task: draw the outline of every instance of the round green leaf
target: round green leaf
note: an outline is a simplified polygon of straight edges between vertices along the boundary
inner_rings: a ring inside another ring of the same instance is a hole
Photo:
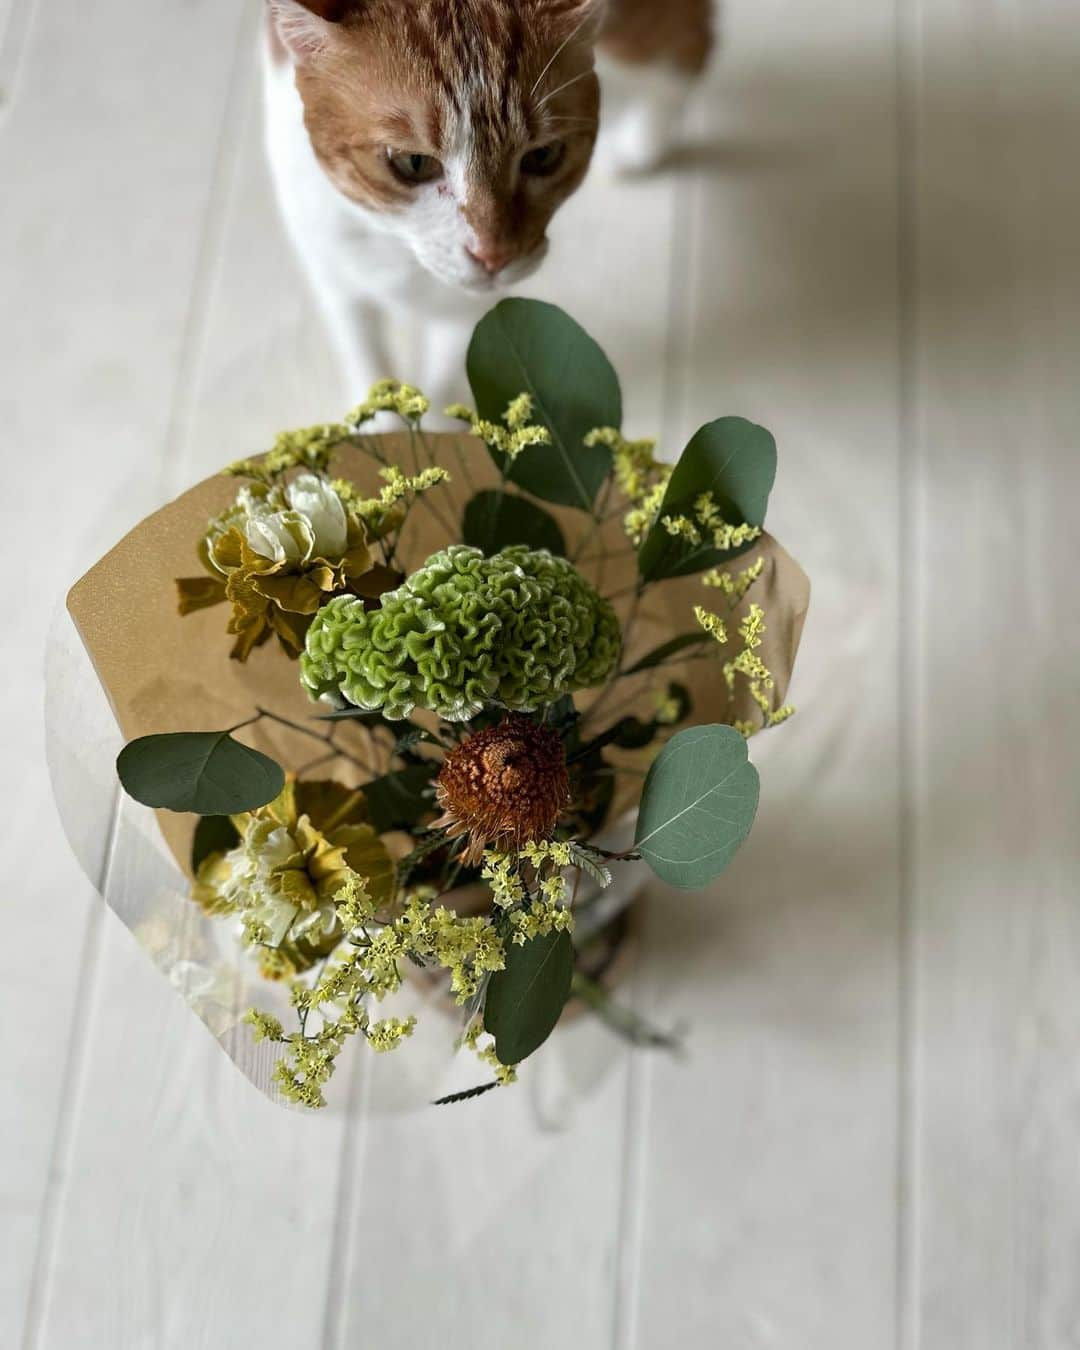
[[[705,886],[723,872],[751,829],[758,804],[759,781],[756,769],[748,762],[746,739],[731,726],[705,725],[685,729],[674,736],[654,762],[646,779],[640,804],[635,845],[657,876],[671,886],[689,890]]]
[[[557,1023],[570,993],[575,961],[573,945],[568,932],[560,931],[529,939],[523,946],[507,942],[505,967],[491,976],[487,991],[484,1010],[484,1029],[494,1037],[496,1055],[503,1065],[519,1064],[545,1041]]]
[[[535,420],[550,429],[552,444],[526,448],[507,469],[509,479],[541,499],[589,511],[611,468],[611,452],[604,446],[585,447],[584,438],[593,428],[621,425],[621,393],[615,371],[599,346],[567,313],[552,305],[528,299],[508,299],[501,302],[477,324],[468,350],[467,374],[479,414],[490,421],[500,422],[510,402],[523,392],[533,396]],[[502,457],[493,451],[493,457],[503,468]]]
[[[239,835],[229,816],[222,815],[202,816],[195,827],[191,853],[191,867],[193,873],[197,872],[200,865],[210,854],[230,851],[239,842]]]
[[[284,772],[275,761],[233,739],[227,731],[159,734],[136,739],[125,746],[117,760],[117,772],[127,794],[146,805],[181,812],[193,812],[204,816],[227,815],[254,809],[274,799],[284,787]]]
[[[488,557],[511,545],[524,544],[533,549],[545,549],[558,556],[565,556],[565,540],[557,523],[550,514],[527,498],[495,489],[480,491],[469,500],[464,511],[462,536],[464,543],[481,549]]]
[[[378,834],[400,829],[412,829],[424,815],[432,813],[433,803],[430,785],[440,765],[429,759],[386,774],[364,785],[362,790],[368,809],[370,821]]]
[[[776,446],[773,436],[765,429],[740,417],[726,417],[704,425],[690,440],[673,471],[655,523],[639,550],[639,572],[648,581],[689,574],[710,568],[744,551],[749,545],[730,550],[717,550],[706,540],[696,547],[680,537],[674,537],[663,527],[663,517],[683,515],[693,519],[695,503],[702,493],[710,493],[725,523],[763,526],[776,471]]]

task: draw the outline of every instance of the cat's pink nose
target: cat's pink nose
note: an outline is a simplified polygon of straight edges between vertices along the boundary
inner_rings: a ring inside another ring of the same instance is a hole
[[[495,275],[508,265],[518,255],[514,247],[491,244],[483,244],[474,248],[468,247],[466,250],[470,257],[483,266],[491,275]]]

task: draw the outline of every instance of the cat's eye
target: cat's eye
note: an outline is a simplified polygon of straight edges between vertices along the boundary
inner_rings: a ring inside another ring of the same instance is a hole
[[[542,177],[554,174],[561,166],[565,158],[566,146],[564,141],[556,141],[531,149],[521,158],[521,171],[528,176]]]
[[[441,177],[444,171],[442,163],[435,157],[415,152],[404,152],[389,150],[387,154],[388,162],[394,174],[402,181],[409,184],[421,184],[433,181]]]

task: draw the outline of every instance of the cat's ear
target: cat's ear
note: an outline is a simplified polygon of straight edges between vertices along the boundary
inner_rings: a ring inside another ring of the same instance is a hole
[[[301,65],[311,60],[333,40],[335,25],[340,22],[349,6],[343,0],[269,0],[271,19],[278,37],[296,62]]]

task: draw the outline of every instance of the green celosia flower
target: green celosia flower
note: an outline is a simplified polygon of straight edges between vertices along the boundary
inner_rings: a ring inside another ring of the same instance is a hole
[[[488,702],[514,710],[530,711],[561,696],[602,682],[614,667],[620,651],[620,629],[614,612],[570,563],[547,552],[516,545],[488,558],[478,549],[455,544],[432,556],[396,590],[383,595],[380,608],[368,612],[360,601],[340,596],[321,609],[310,629],[301,663],[301,680],[312,695],[339,694],[358,707],[379,710],[392,719],[407,718],[415,707],[427,708],[448,721],[465,721],[477,715]]]

